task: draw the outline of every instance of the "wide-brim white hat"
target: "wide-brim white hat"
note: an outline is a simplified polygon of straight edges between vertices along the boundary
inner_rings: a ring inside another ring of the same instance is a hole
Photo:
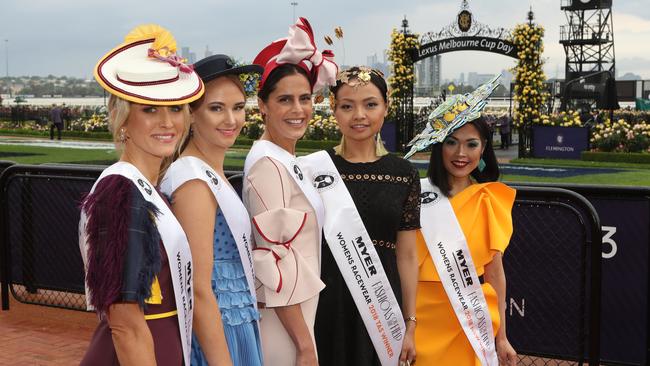
[[[102,87],[112,94],[129,101],[142,104],[163,105],[176,105],[189,103],[201,97],[204,91],[203,82],[190,66],[183,64],[175,54],[175,42],[170,33],[158,26],[145,26],[155,30],[150,34],[139,32],[136,40],[129,36],[126,41],[102,57],[97,64],[94,71],[95,78]],[[168,41],[163,50],[159,48],[161,43],[158,37],[166,37],[171,39],[171,48]],[[130,35],[143,27],[136,28]]]

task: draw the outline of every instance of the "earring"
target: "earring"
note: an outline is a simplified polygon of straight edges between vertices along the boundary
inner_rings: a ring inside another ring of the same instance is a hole
[[[478,168],[479,172],[483,172],[486,167],[486,164],[483,158],[482,157],[479,161]]]
[[[124,128],[120,128],[119,135],[119,142],[123,144],[125,143],[126,139],[125,129]]]
[[[378,133],[376,135],[376,144],[378,145],[382,143],[383,143],[383,141],[381,137],[381,135],[382,134]]]

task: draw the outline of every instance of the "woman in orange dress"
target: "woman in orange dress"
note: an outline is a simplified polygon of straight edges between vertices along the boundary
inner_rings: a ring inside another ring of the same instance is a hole
[[[482,289],[483,307],[476,312],[479,321],[463,326],[460,321],[467,314],[467,310],[456,312],[451,300],[455,294],[454,287],[446,290],[432,256],[445,256],[444,251],[433,249],[435,245],[427,245],[426,225],[434,225],[431,217],[421,216],[422,229],[417,235],[419,274],[416,307],[417,320],[416,335],[417,363],[421,365],[459,366],[482,365],[476,354],[481,354],[484,364],[516,365],[517,355],[507,339],[505,319],[505,303],[506,281],[503,266],[502,257],[512,235],[512,221],[511,212],[515,197],[515,190],[497,181],[500,173],[491,142],[489,128],[480,115],[480,110],[485,106],[484,100],[498,84],[497,78],[470,95],[455,96],[431,114],[428,130],[416,137],[413,151],[433,143],[427,178],[423,179],[422,214],[428,205],[439,205],[447,199],[455,216],[451,222],[457,221],[460,235],[464,238],[473,263],[476,290]],[[486,335],[483,343],[466,335],[484,330]],[[466,296],[471,309],[477,304],[472,296]],[[441,266],[444,275],[451,269]],[[491,320],[491,330],[488,322],[480,323],[482,319]],[[445,253],[450,257],[456,255],[454,251]],[[469,286],[473,280],[462,278]],[[494,338],[487,335],[492,330]]]

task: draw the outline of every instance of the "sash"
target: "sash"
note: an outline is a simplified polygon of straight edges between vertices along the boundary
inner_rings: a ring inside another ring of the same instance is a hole
[[[498,366],[498,360],[495,346],[493,329],[488,307],[471,255],[466,239],[448,198],[426,178],[421,180],[421,230],[428,249],[446,293],[463,330],[481,364],[485,366]]]
[[[155,205],[160,212],[156,218],[156,225],[162,240],[168,259],[178,314],[178,320],[185,365],[190,365],[190,357],[192,334],[193,304],[192,271],[192,260],[189,245],[184,231],[168,206],[152,185],[136,167],[126,162],[118,162],[104,170],[91,189],[91,194],[102,179],[110,175],[120,175],[132,181],[141,193],[145,200]],[[87,264],[87,247],[85,226],[87,222],[86,213],[82,212],[80,223],[80,244],[83,260]],[[86,294],[89,290],[86,285]],[[87,307],[92,310],[91,306]]]
[[[257,307],[255,288],[253,262],[251,252],[251,226],[248,213],[236,192],[228,183],[207,164],[197,157],[187,156],[175,161],[169,168],[162,180],[160,186],[161,191],[170,196],[182,185],[190,180],[197,179],[205,182],[212,192],[219,206],[234,237],[251,295],[253,299],[254,306]]]
[[[319,242],[321,238],[321,233],[324,221],[324,207],[319,193],[305,177],[301,166],[298,159],[293,155],[270,141],[262,140],[258,140],[253,145],[246,158],[244,168],[244,180],[251,168],[258,160],[266,156],[270,157],[280,162],[290,174],[307,199],[310,203],[316,214],[317,223],[319,227]]]
[[[383,366],[398,366],[405,329],[405,324],[402,313],[375,248],[351,197],[328,153],[321,151],[299,158],[307,170],[310,180],[318,191],[325,207],[324,235],[358,310],[378,356]]]

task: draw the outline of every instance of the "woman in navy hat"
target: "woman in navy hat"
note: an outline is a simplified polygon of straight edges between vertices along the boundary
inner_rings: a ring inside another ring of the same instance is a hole
[[[190,104],[191,120],[189,136],[181,143],[177,159],[169,166],[161,183],[161,190],[172,197],[172,209],[187,234],[194,260],[194,285],[195,297],[194,336],[191,365],[226,365],[231,363],[236,366],[253,366],[262,364],[260,337],[258,328],[259,314],[257,309],[251,253],[251,232],[249,216],[239,197],[226,178],[223,165],[227,149],[233,145],[245,122],[246,93],[239,77],[241,73],[261,72],[262,68],[256,65],[236,67],[230,58],[224,55],[213,55],[198,62],[193,66],[205,84],[206,92],[203,97]]]

